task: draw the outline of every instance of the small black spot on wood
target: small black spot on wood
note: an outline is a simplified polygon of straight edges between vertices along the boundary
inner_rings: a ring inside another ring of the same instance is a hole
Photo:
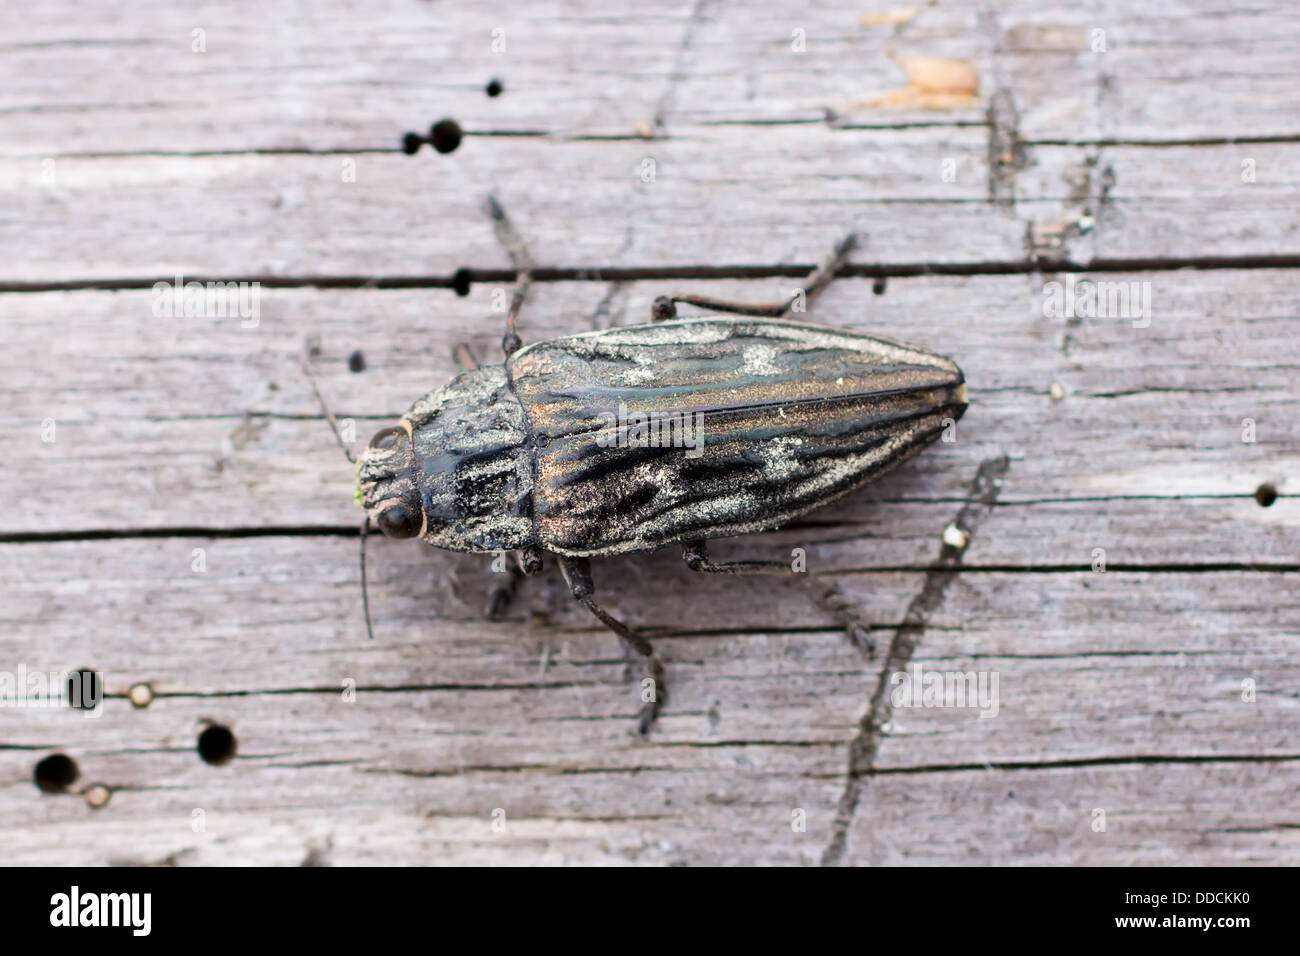
[[[502,82],[497,78],[491,78],[485,88],[486,96],[494,98],[500,95],[504,89]]]
[[[198,737],[197,749],[201,758],[210,765],[219,766],[228,762],[236,755],[237,745],[234,734],[225,726],[218,724],[214,724],[207,727]]]
[[[872,287],[872,290],[875,295],[883,295],[886,290],[887,282],[886,278],[882,277],[875,280]]]
[[[56,753],[38,762],[35,767],[34,780],[38,788],[45,793],[63,793],[79,778],[79,769],[74,760],[64,754]]]
[[[1259,485],[1255,491],[1254,496],[1258,505],[1262,507],[1269,507],[1277,500],[1277,492],[1275,487],[1270,483],[1264,483]]]
[[[453,119],[443,119],[432,125],[430,133],[430,141],[436,151],[444,154],[452,152],[460,145],[463,134],[459,125]]]
[[[457,295],[462,297],[468,296],[471,290],[472,280],[468,269],[461,268],[457,270],[452,277],[451,281],[451,285]]]
[[[403,136],[402,145],[403,151],[408,155],[415,155],[424,141],[422,137],[413,132],[408,132]]]
[[[365,369],[366,365],[363,353],[359,350],[355,350],[350,355],[348,361],[349,370],[354,373],[360,373]]]

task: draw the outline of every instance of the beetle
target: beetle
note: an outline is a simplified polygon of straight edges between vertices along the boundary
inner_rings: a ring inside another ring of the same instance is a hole
[[[511,256],[518,277],[505,328],[502,364],[479,366],[466,346],[457,350],[464,370],[449,384],[418,399],[396,424],[377,433],[357,461],[358,497],[366,514],[362,538],[372,520],[387,538],[420,540],[451,551],[485,553],[516,552],[520,574],[535,574],[553,554],[574,598],[644,660],[647,678],[637,725],[645,734],[667,699],[663,668],[647,638],[608,613],[596,599],[589,559],[680,545],[688,568],[703,573],[795,573],[783,561],[712,562],[707,540],[773,529],[848,494],[920,452],[967,408],[965,377],[954,361],[918,347],[787,317],[826,285],[846,262],[857,236],[844,239],[788,300],[751,305],[689,294],[659,297],[646,324],[584,332],[522,346],[515,323],[533,274],[527,251],[499,203],[489,196],[488,207],[498,237]],[[817,591],[856,642],[870,652],[870,643],[853,607],[834,587],[823,585]],[[677,304],[689,304],[724,315],[679,318]],[[652,425],[666,423],[669,441],[653,442]]]

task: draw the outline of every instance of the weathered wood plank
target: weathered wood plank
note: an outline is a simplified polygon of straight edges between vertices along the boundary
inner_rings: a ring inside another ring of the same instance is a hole
[[[11,42],[0,46],[0,73],[13,78],[0,97],[7,124],[0,150],[7,155],[55,156],[73,153],[394,149],[406,130],[420,130],[447,114],[470,132],[629,137],[656,128],[656,117],[670,136],[699,125],[837,122],[870,126],[984,123],[991,99],[1009,93],[1017,106],[1017,132],[1025,141],[1113,139],[1162,142],[1205,138],[1290,137],[1300,133],[1295,106],[1296,10],[1277,0],[1232,10],[1206,0],[1191,3],[1050,5],[1025,0],[993,6],[972,0],[913,8],[910,22],[861,24],[862,18],[889,13],[890,7],[809,6],[794,12],[779,4],[590,5],[563,1],[511,9],[467,3],[385,5],[336,0],[323,3],[257,6],[258,29],[247,29],[248,3],[228,0],[193,11],[155,0],[131,3],[128,17],[116,3],[85,7],[50,1],[11,12]],[[906,77],[896,57],[949,57],[973,64],[980,81],[970,103],[867,105],[906,86]],[[492,99],[483,90],[493,76],[503,80],[506,91]],[[195,29],[203,30],[206,52],[193,52]],[[494,30],[504,31],[505,49],[493,50]]]
[[[451,278],[458,269],[507,269],[482,207],[483,196],[495,191],[525,232],[539,266],[571,269],[690,270],[696,267],[794,267],[818,262],[834,238],[855,227],[873,238],[851,261],[885,266],[1023,264],[1032,257],[1195,261],[1202,258],[1300,255],[1297,219],[1282,214],[1300,181],[1300,143],[1152,148],[1045,146],[1028,149],[1021,171],[991,174],[986,137],[974,129],[835,130],[799,127],[797,133],[756,137],[748,128],[713,127],[661,142],[477,142],[448,156],[316,155],[147,156],[0,160],[0,191],[12,213],[0,224],[0,283],[159,279],[180,273],[215,278],[377,276]],[[1255,182],[1242,182],[1242,161],[1252,160]]]
[[[834,809],[832,785],[815,779],[775,774],[746,776],[738,783],[734,771],[577,775],[567,783],[574,798],[557,819],[506,815],[504,834],[492,831],[492,810],[520,808],[491,787],[498,780],[565,782],[530,771],[485,778],[476,800],[462,794],[447,800],[454,812],[441,812],[424,779],[354,773],[324,768],[262,770],[242,803],[221,802],[218,768],[169,791],[118,791],[107,812],[92,811],[75,799],[40,799],[23,786],[0,788],[0,800],[25,808],[40,825],[4,829],[8,858],[14,865],[50,862],[50,833],[60,833],[61,861],[206,865],[296,865],[309,861],[335,865],[704,864],[814,864],[821,858]],[[1278,809],[1290,803],[1295,780],[1268,764],[1132,764],[1079,769],[972,771],[877,777],[870,803],[856,818],[844,862],[861,864],[1082,865],[1272,865],[1296,859],[1294,822]],[[634,806],[652,801],[649,812],[612,818],[584,817],[583,800],[596,793],[624,794]],[[336,798],[342,790],[354,798],[331,813],[312,812],[306,801]],[[251,795],[298,794],[302,803],[269,809]],[[1090,829],[1098,807],[1108,812],[1105,833]],[[795,809],[806,811],[806,831],[796,833],[791,826]],[[204,810],[204,832],[192,832],[195,810]]]
[[[551,2],[509,10],[475,4],[250,4],[220,0],[189,10],[152,0],[84,9],[54,0],[8,14],[0,52],[0,441],[0,581],[0,675],[98,668],[111,696],[94,719],[65,708],[0,707],[0,833],[9,863],[1293,863],[1300,860],[1295,642],[1300,636],[1296,321],[1300,165],[1294,8],[1274,1],[1227,11],[1207,0],[1143,5],[952,1],[882,18],[883,7]],[[672,550],[597,564],[596,585],[610,609],[654,638],[668,667],[669,705],[648,740],[631,732],[637,687],[616,641],[573,602],[554,567],[522,585],[505,621],[483,620],[491,560],[373,538],[368,566],[377,640],[364,640],[350,474],[311,394],[302,359],[361,440],[452,374],[451,347],[464,340],[495,362],[509,268],[480,206],[485,193],[500,195],[543,269],[522,320],[526,339],[641,321],[653,296],[673,290],[774,299],[851,227],[870,237],[811,317],[951,353],[967,372],[973,404],[955,434],[877,485],[774,534],[718,543],[716,556],[788,559],[797,547],[859,607],[880,648],[873,660],[848,644],[799,582],[693,575]],[[236,317],[155,315],[149,282],[176,275],[264,280],[254,328]],[[1049,311],[1045,295],[1089,270],[1143,304],[1135,315]],[[972,680],[995,698],[955,707],[880,694],[905,667]],[[454,153],[401,155],[400,134],[454,116],[468,134]],[[65,795],[39,792],[32,766],[55,751],[76,759],[81,777]],[[200,761],[194,741],[208,720],[233,729],[239,755],[223,767]],[[944,58],[944,89],[919,89],[914,58]],[[139,681],[159,695],[142,709],[124,696]],[[964,549],[940,541],[954,522],[972,535]],[[93,782],[112,790],[103,810],[82,797]],[[407,288],[346,288],[371,277],[407,282]],[[448,287],[470,269],[467,296]]]
[[[775,839],[796,806],[805,809],[820,846],[837,800],[853,717],[874,688],[877,670],[830,629],[806,629],[809,613],[768,581],[699,579],[668,556],[608,563],[600,579],[617,583],[613,606],[630,619],[652,621],[669,668],[673,706],[649,745],[630,733],[632,702],[615,642],[576,611],[553,576],[530,584],[510,622],[475,624],[479,590],[492,576],[454,556],[380,547],[374,583],[379,632],[373,646],[362,640],[350,542],[307,537],[220,541],[193,539],[9,545],[0,548],[6,579],[15,582],[3,652],[33,670],[101,668],[111,696],[145,680],[161,695],[143,711],[114,696],[97,719],[60,709],[12,712],[0,761],[0,790],[10,802],[39,805],[50,825],[82,818],[87,810],[69,799],[41,798],[29,781],[32,763],[54,749],[73,755],[86,778],[114,787],[113,826],[144,831],[172,819],[167,833],[126,842],[169,853],[199,845],[198,863],[242,850],[216,848],[187,830],[192,808],[212,814],[212,830],[230,839],[233,819],[277,811],[304,839],[328,828],[325,821],[382,802],[431,817],[461,817],[466,840],[501,807],[533,837],[564,846],[573,821],[599,821],[624,837],[642,827],[674,834],[683,813],[717,833],[748,833],[751,841],[721,852],[723,859],[791,861],[808,846]],[[1300,630],[1300,608],[1284,575],[1262,573],[1024,574],[965,572],[928,631],[920,663],[925,669],[996,672],[1000,680],[998,716],[982,720],[974,709],[898,709],[882,746],[882,774],[871,778],[887,809],[914,786],[913,799],[947,799],[946,767],[1043,763],[1045,769],[954,776],[952,787],[985,793],[992,776],[1038,793],[1039,779],[1068,772],[1086,805],[1074,825],[1086,828],[1093,797],[1127,818],[1141,807],[1142,829],[1196,829],[1191,808],[1150,803],[1139,765],[1165,759],[1194,774],[1203,759],[1271,758],[1273,780],[1296,786],[1293,643]],[[841,575],[874,624],[887,629],[920,586],[920,574]],[[241,755],[225,769],[204,766],[192,746],[204,719],[232,727]],[[1142,861],[1142,847],[1078,846],[1093,861]],[[1260,837],[1220,835],[1219,852],[1249,860]],[[894,830],[879,818],[853,839],[875,854]],[[191,571],[191,546],[207,549],[207,572]],[[890,776],[903,771],[937,777],[939,788]],[[1246,677],[1257,680],[1257,700],[1241,700]],[[717,858],[691,840],[692,861]],[[124,845],[114,841],[91,862],[103,862]],[[346,679],[356,681],[355,703],[341,693]],[[1178,612],[1196,601],[1194,623]],[[1127,774],[1108,764],[1132,760]],[[541,648],[552,652],[543,674]]]
[[[246,155],[194,157],[152,156],[56,160],[54,186],[43,185],[47,167],[40,159],[0,161],[0,186],[17,215],[0,235],[1,280],[22,281],[190,274],[321,276],[338,275],[451,276],[458,268],[508,268],[482,207],[484,195],[495,191],[525,233],[537,265],[576,268],[814,263],[837,237],[855,226],[888,228],[888,241],[873,245],[870,258],[885,261],[982,261],[1017,256],[1024,227],[1013,217],[987,216],[984,139],[975,130],[829,131],[756,141],[750,131],[719,127],[662,143],[589,141],[547,143],[542,161],[532,140],[474,141],[447,156],[374,154],[362,156]],[[940,180],[939,163],[953,156],[967,175],[949,184]],[[106,249],[102,241],[103,222],[111,222],[119,239]],[[790,168],[820,169],[818,178],[790,177]],[[62,253],[56,262],[33,252],[57,244]],[[771,230],[773,209],[783,210],[781,231]],[[753,205],[754,188],[762,189],[766,202]],[[158,209],[178,210],[160,223]],[[925,208],[927,215],[890,213]]]
[[[1217,866],[1225,863],[1274,865],[1297,858],[1298,845],[1291,808],[1296,784],[1295,772],[1267,763],[1216,763],[1165,765],[1136,762],[1116,766],[1048,771],[972,771],[919,778],[910,775],[877,777],[855,820],[842,862],[849,864],[1102,865]],[[1098,809],[1104,811],[1105,832],[1093,831]]]

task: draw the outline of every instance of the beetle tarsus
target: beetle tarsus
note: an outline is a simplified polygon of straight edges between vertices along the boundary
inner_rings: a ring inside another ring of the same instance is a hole
[[[651,681],[651,685],[654,691],[649,701],[644,702],[638,716],[637,724],[639,734],[647,737],[666,699],[666,685],[662,663],[653,655],[644,661],[646,677]]]
[[[758,317],[783,318],[802,300],[804,306],[834,279],[847,262],[850,253],[857,245],[858,233],[850,232],[834,246],[832,250],[805,280],[801,287],[786,300],[766,303],[747,303],[692,294],[680,294],[655,298],[651,308],[652,322],[676,317],[675,304],[679,302],[718,312]]]
[[[870,659],[874,654],[874,643],[857,607],[835,584],[805,571],[795,571],[792,567],[781,561],[740,561],[714,562],[709,558],[706,541],[699,540],[682,543],[683,560],[690,570],[703,573],[736,574],[783,574],[802,578],[811,591],[815,600],[832,613],[843,628],[848,641]]]

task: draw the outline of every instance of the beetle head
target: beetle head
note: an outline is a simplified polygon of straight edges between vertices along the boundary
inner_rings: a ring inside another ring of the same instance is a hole
[[[516,549],[532,542],[531,500],[533,481],[524,411],[500,366],[470,370],[416,402],[396,426],[377,433],[357,464],[361,505],[386,536],[396,538],[419,537],[433,545],[451,550],[485,552]]]
[[[361,505],[387,538],[411,538],[421,533],[423,520],[409,424],[403,419],[397,426],[386,428],[376,433],[358,462],[357,474]]]

